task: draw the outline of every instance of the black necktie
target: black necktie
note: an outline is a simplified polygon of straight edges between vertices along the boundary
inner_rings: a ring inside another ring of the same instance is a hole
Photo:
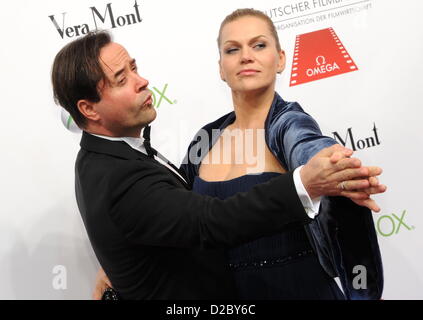
[[[143,132],[144,146],[149,157],[154,159],[155,155],[156,156],[165,162],[170,166],[186,180],[185,174],[181,171],[167,159],[151,146],[150,137],[151,127],[152,126],[148,125],[144,128]],[[186,183],[186,181],[182,182]]]
[[[144,146],[149,157],[154,158],[155,154],[156,156],[158,151],[151,147],[150,139],[150,135],[151,127],[152,126],[148,125],[144,128],[143,132]]]

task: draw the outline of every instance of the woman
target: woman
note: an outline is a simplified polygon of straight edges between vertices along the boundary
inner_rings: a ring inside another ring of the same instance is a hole
[[[278,36],[272,21],[262,12],[251,9],[240,9],[227,16],[221,25],[218,40],[220,56],[220,76],[231,88],[234,111],[205,126],[190,145],[187,156],[182,167],[195,191],[224,199],[239,191],[246,191],[257,183],[263,183],[276,176],[302,165],[319,150],[336,143],[333,139],[322,136],[317,123],[296,103],[285,102],[275,91],[276,74],[283,72],[285,65],[285,56],[280,46]],[[344,199],[322,199],[321,210],[328,213],[327,217],[317,216],[321,221],[315,221],[309,227],[293,226],[280,235],[263,238],[228,251],[228,266],[234,276],[238,293],[241,299],[345,299],[343,294],[333,279],[334,276],[340,276],[347,298],[379,298],[383,281],[380,255],[371,214]],[[335,209],[348,212],[344,221],[335,221],[335,227],[348,234],[347,226],[357,224],[369,237],[357,245],[363,252],[363,259],[354,260],[357,256],[348,238],[345,242],[340,241],[324,228],[334,219],[331,213]],[[340,271],[354,261],[366,261],[370,266],[371,282],[377,290],[360,291],[351,285],[351,271],[345,270],[342,275]],[[352,215],[358,210],[362,214],[360,222]],[[209,140],[204,142],[204,132],[208,134]],[[215,129],[220,130],[220,135],[212,134]],[[246,160],[249,148],[250,152],[250,162]],[[333,248],[333,243],[342,249]]]

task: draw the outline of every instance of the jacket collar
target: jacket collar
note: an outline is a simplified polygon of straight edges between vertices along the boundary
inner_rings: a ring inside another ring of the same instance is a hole
[[[265,121],[265,127],[266,131],[268,129],[270,124],[275,117],[279,114],[285,112],[290,107],[290,103],[288,103],[282,99],[282,98],[276,91],[275,93],[274,98]],[[236,117],[235,113],[236,112],[232,111],[223,118],[217,120],[216,122],[220,122],[219,129],[224,129],[229,125],[235,121]]]
[[[135,150],[129,146],[126,142],[122,141],[113,141],[105,139],[95,136],[83,131],[83,132],[80,144],[81,148],[90,151],[98,153],[106,154],[121,158],[134,160],[137,159],[144,159],[149,158],[142,153]]]
[[[287,108],[287,104],[277,92],[275,92],[274,98],[272,102],[272,104],[269,110],[265,123],[265,127],[269,126],[268,125],[268,122],[275,117],[278,113],[282,112]]]

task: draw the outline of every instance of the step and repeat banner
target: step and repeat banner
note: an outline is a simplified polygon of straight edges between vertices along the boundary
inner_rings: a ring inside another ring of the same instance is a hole
[[[152,137],[155,146],[173,162],[180,164],[190,140],[199,128],[233,109],[230,90],[219,78],[217,40],[219,26],[224,17],[237,8],[254,8],[265,12],[274,22],[287,57],[286,69],[277,79],[277,90],[285,100],[298,102],[316,119],[324,133],[353,150],[365,164],[381,166],[384,170],[381,181],[388,186],[388,192],[375,197],[383,210],[374,217],[381,247],[385,273],[384,299],[423,299],[423,225],[420,160],[423,156],[420,129],[423,115],[421,94],[423,90],[421,54],[423,50],[423,2],[416,0],[277,0],[211,1],[130,0],[24,1],[2,1],[0,13],[1,116],[0,245],[0,299],[90,299],[98,264],[84,229],[76,204],[74,192],[74,163],[79,147],[80,132],[70,117],[53,103],[50,73],[55,54],[67,43],[94,29],[109,29],[115,41],[125,46],[138,63],[140,75],[149,80],[158,116],[152,127]]]

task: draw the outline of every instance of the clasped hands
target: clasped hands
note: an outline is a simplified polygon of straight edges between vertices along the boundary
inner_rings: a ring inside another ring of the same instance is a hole
[[[380,208],[374,200],[370,198],[371,195],[378,194],[385,192],[387,187],[379,183],[378,176],[382,173],[382,169],[374,166],[363,166],[360,160],[356,158],[351,158],[353,151],[338,144],[322,150],[307,162],[301,169],[300,174],[303,184],[309,195],[312,199],[323,195],[330,196],[343,196],[348,198],[360,206],[364,206],[375,212],[379,212]]]

